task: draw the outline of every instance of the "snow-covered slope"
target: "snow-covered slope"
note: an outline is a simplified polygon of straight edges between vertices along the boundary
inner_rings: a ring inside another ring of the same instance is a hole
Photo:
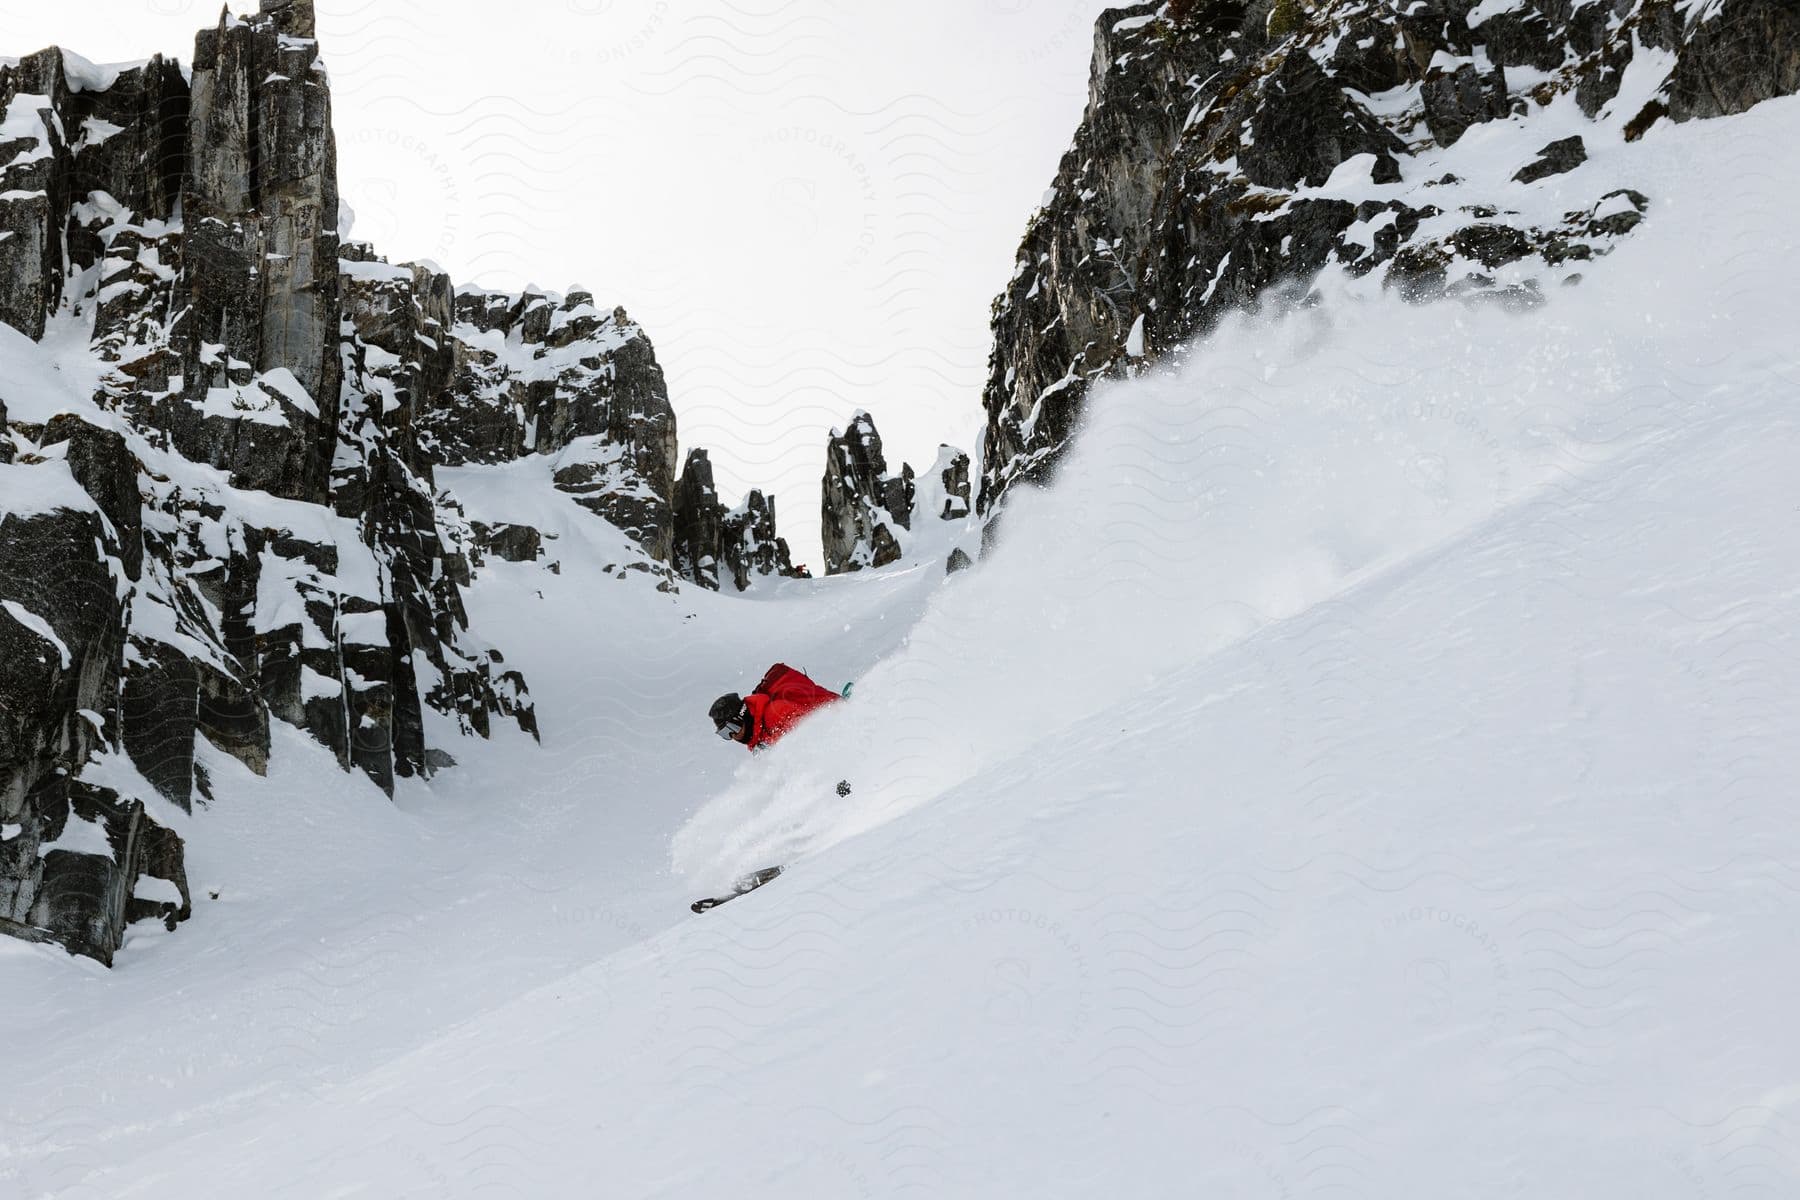
[[[1666,1200],[1800,1192],[1800,1042],[1791,1023],[1800,831],[1793,818],[1800,578],[1792,281],[1800,260],[1788,199],[1800,185],[1800,101],[1777,100],[1729,121],[1652,128],[1632,163],[1660,197],[1654,217],[1586,280],[1526,314],[1339,297],[1266,324],[1228,323],[1172,374],[1102,389],[1057,491],[1016,497],[1001,544],[979,570],[943,580],[937,565],[772,586],[755,603],[620,584],[597,571],[613,549],[571,500],[481,466],[443,473],[474,519],[528,520],[555,536],[539,564],[497,563],[468,590],[472,621],[501,629],[543,712],[544,749],[504,736],[432,782],[404,781],[394,808],[302,736],[281,730],[267,781],[218,756],[219,803],[186,830],[197,917],[180,938],[133,933],[113,973],[38,947],[0,945],[9,1047],[0,1110],[0,1193],[75,1197],[410,1196],[1325,1196]],[[781,657],[857,694],[755,761],[710,737],[704,707]],[[742,867],[788,863],[776,883],[699,919],[682,902]]]

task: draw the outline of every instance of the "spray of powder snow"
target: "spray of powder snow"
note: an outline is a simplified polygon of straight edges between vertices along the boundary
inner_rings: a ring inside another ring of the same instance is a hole
[[[1449,302],[1420,308],[1328,275],[1304,305],[1280,298],[1261,315],[1233,318],[1189,351],[1181,365],[1095,391],[1085,426],[1052,487],[1015,493],[1001,524],[999,547],[974,571],[950,578],[902,649],[858,681],[853,701],[820,712],[773,751],[753,759],[674,838],[674,866],[699,884],[716,885],[749,869],[796,860],[902,814],[1136,693],[1157,688],[1164,675],[1335,596],[1354,604],[1354,584],[1470,529],[1513,502],[1568,483],[1589,465],[1706,416],[1710,382],[1726,352],[1744,362],[1755,321],[1773,354],[1781,333],[1751,309],[1718,303],[1731,289],[1731,265],[1699,251],[1706,206],[1671,203],[1581,284],[1524,313]],[[1680,174],[1671,168],[1660,195],[1677,195]],[[855,787],[847,800],[833,792],[839,778]]]

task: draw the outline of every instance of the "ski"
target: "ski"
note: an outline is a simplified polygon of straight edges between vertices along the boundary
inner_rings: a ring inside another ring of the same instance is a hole
[[[742,878],[734,885],[734,890],[725,896],[701,899],[694,902],[689,906],[697,915],[757,889],[770,882],[782,873],[783,867],[777,866],[757,871]]]

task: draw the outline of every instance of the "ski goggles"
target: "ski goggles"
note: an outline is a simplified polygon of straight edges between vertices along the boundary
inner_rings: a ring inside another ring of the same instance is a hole
[[[720,739],[734,741],[739,740],[743,727],[741,721],[733,720],[717,726],[716,732]]]

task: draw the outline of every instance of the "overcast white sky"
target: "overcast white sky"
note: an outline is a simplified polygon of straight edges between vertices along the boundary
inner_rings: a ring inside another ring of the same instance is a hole
[[[318,0],[320,38],[333,81],[343,195],[357,213],[355,232],[392,259],[431,258],[462,282],[513,290],[530,283],[561,291],[579,282],[603,305],[622,304],[647,327],[668,375],[684,447],[707,446],[728,500],[752,486],[773,487],[796,559],[818,567],[818,506],[826,433],[859,407],[872,411],[894,458],[928,468],[941,440],[975,451],[990,302],[1005,284],[1026,218],[1045,192],[1082,112],[1097,0],[517,0]],[[142,58],[159,51],[191,60],[194,30],[217,19],[217,0],[0,0],[0,53],[20,55],[54,42],[102,62]]]

